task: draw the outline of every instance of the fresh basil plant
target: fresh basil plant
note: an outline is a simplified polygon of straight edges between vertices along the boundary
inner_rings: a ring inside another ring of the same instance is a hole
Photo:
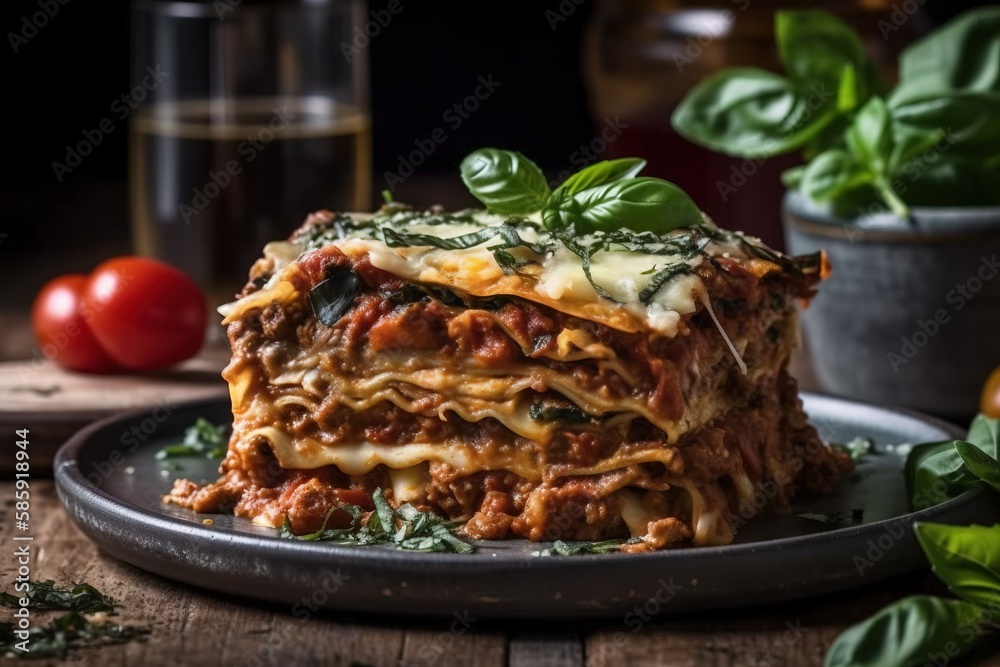
[[[600,231],[610,232],[625,227],[637,232],[665,233],[678,228],[695,225],[703,221],[700,210],[685,192],[670,182],[661,179],[637,176],[647,162],[636,157],[597,162],[570,176],[555,191],[550,189],[539,167],[520,153],[493,148],[483,148],[470,153],[461,163],[461,176],[469,191],[493,213],[511,216],[528,216],[539,212],[544,226],[551,231],[570,229],[582,234]]]
[[[681,135],[698,144],[732,156],[752,159],[767,158],[800,150],[807,163],[784,172],[783,182],[844,215],[871,210],[872,204],[887,207],[901,217],[908,217],[910,206],[967,206],[1000,204],[1000,88],[1000,7],[984,7],[966,13],[904,50],[900,58],[900,82],[889,92],[880,80],[856,33],[834,16],[819,10],[777,12],[775,30],[777,45],[785,76],[753,68],[733,68],[712,76],[693,88],[672,115],[672,125]]]

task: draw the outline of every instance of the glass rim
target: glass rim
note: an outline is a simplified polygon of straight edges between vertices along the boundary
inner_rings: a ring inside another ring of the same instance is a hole
[[[162,15],[178,18],[211,18],[223,21],[225,17],[220,17],[214,2],[194,0],[133,0],[131,10],[154,15]],[[264,14],[295,11],[312,11],[329,9],[339,5],[345,6],[361,4],[361,0],[285,0],[281,2],[261,4],[243,1],[227,6],[232,11],[241,13],[250,12],[256,14]]]

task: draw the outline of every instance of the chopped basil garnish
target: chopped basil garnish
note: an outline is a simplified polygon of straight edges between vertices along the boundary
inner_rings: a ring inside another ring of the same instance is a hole
[[[37,610],[54,610],[73,611],[89,613],[105,611],[113,611],[117,603],[113,598],[105,595],[91,585],[84,583],[76,583],[70,588],[57,587],[52,579],[44,581],[27,581],[27,591],[14,595],[6,592],[0,593],[0,604],[13,608],[20,608],[19,598],[26,597],[29,601],[29,608]]]
[[[0,604],[14,608],[20,608],[20,598],[29,598],[28,609],[41,611],[60,610],[68,612],[45,624],[32,624],[27,640],[15,633],[15,623],[0,623],[0,657],[15,658],[28,658],[65,657],[71,649],[100,647],[144,638],[150,631],[145,628],[113,623],[105,617],[88,617],[83,614],[101,613],[115,616],[116,601],[87,583],[78,583],[68,588],[57,587],[52,580],[28,582],[28,590],[14,594],[0,592]]]
[[[628,540],[618,539],[575,544],[570,544],[557,539],[552,546],[532,553],[532,555],[544,557],[557,555],[562,556],[569,556],[611,553],[619,551],[624,544],[632,544],[642,541],[638,538],[633,538]]]
[[[225,454],[229,438],[230,426],[223,424],[215,425],[203,418],[198,418],[194,424],[186,429],[182,444],[164,446],[156,455],[156,459],[161,460],[173,457],[184,456],[204,456],[208,458],[222,458]]]
[[[327,514],[322,527],[315,532],[304,535],[295,535],[287,518],[279,533],[280,538],[314,541],[325,541],[343,545],[393,544],[397,549],[430,552],[472,553],[476,548],[455,536],[451,530],[461,523],[447,521],[431,512],[421,512],[408,503],[403,503],[394,511],[379,488],[371,495],[375,510],[367,515],[367,524],[361,525],[366,513],[360,506],[346,504],[333,507]],[[339,511],[349,515],[350,523],[346,528],[326,529],[331,517]]]
[[[390,247],[402,247],[425,246],[448,250],[470,249],[498,236],[502,242],[488,247],[497,263],[505,273],[513,273],[530,262],[517,258],[507,251],[512,248],[525,247],[539,255],[548,251],[548,245],[527,242],[521,238],[515,226],[508,221],[498,226],[485,227],[477,231],[454,237],[442,237],[424,234],[412,234],[385,226],[380,228],[386,244]],[[525,226],[532,224],[523,221],[518,224]]]
[[[640,292],[639,297],[640,301],[644,303],[649,303],[658,291],[667,283],[676,277],[682,275],[688,275],[694,272],[692,267],[685,263],[676,264],[670,265],[656,273],[645,288]]]

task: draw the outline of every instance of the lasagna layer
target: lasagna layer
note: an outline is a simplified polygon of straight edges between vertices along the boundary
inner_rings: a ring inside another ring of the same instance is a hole
[[[281,526],[287,519],[295,533],[314,532],[337,504],[379,487],[393,503],[407,502],[462,522],[469,538],[492,539],[519,536],[534,540],[638,537],[628,550],[654,549],[678,543],[725,544],[733,539],[732,515],[742,515],[765,484],[771,508],[784,508],[798,491],[826,492],[851,464],[821,443],[802,413],[794,383],[785,370],[796,336],[796,302],[809,299],[824,269],[821,257],[788,259],[757,248],[753,241],[706,226],[698,253],[650,296],[648,278],[678,259],[653,246],[647,254],[612,245],[591,255],[590,276],[537,234],[509,251],[521,253],[516,269],[504,270],[489,247],[446,248],[389,244],[405,233],[417,239],[431,226],[440,238],[462,237],[499,224],[484,217],[449,218],[436,213],[410,212],[362,219],[316,213],[288,243],[270,245],[238,301],[225,309],[233,357],[224,374],[231,390],[235,427],[219,481],[204,487],[179,481],[168,499],[198,511],[231,510],[262,525]],[[331,284],[341,298],[329,313]],[[652,267],[635,270],[644,258]]]

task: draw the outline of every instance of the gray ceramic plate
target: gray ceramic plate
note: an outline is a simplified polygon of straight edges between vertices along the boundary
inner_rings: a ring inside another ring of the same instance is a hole
[[[381,546],[342,547],[277,538],[274,530],[253,526],[249,521],[223,515],[198,515],[160,502],[175,478],[215,479],[217,462],[194,458],[175,459],[183,469],[170,470],[153,456],[164,444],[178,442],[185,428],[201,415],[219,424],[232,419],[227,402],[204,402],[177,408],[160,424],[144,412],[101,421],[76,434],[57,454],[55,473],[60,498],[80,528],[105,550],[124,561],[166,577],[216,591],[288,604],[292,612],[310,606],[358,612],[444,616],[467,612],[477,618],[541,618],[622,617],[635,612],[666,613],[777,602],[864,585],[926,566],[910,527],[917,520],[959,523],[1000,521],[1000,511],[983,492],[974,491],[927,510],[908,514],[902,474],[905,444],[960,436],[961,430],[923,416],[815,395],[804,395],[805,408],[825,439],[843,442],[860,435],[874,438],[877,449],[831,497],[801,499],[789,516],[759,516],[742,528],[736,544],[723,547],[678,549],[646,554],[614,554],[565,557],[538,557],[531,554],[542,546],[521,540],[479,543],[471,555],[404,552]],[[800,514],[839,515],[852,525],[840,528]]]

